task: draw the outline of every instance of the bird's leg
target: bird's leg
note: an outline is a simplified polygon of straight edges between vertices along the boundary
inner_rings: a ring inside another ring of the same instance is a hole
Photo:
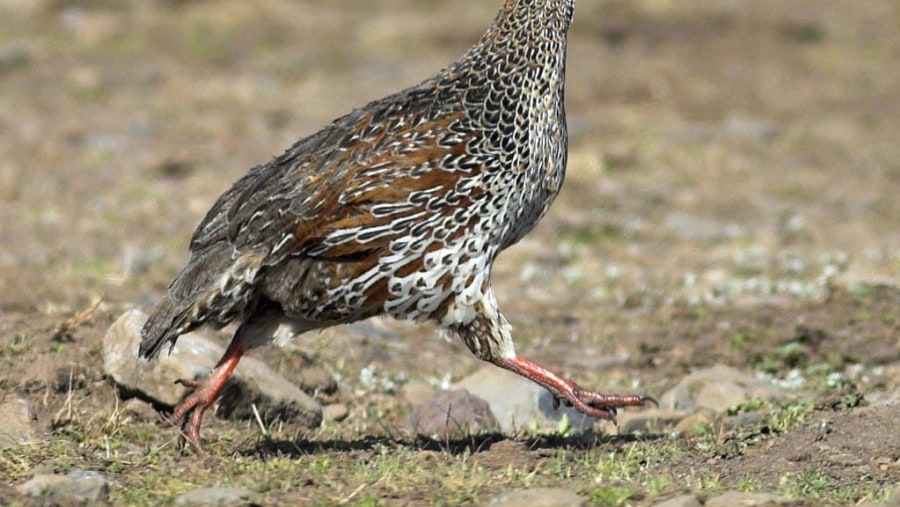
[[[562,399],[566,404],[574,407],[585,414],[615,422],[617,409],[630,406],[641,406],[648,402],[658,405],[655,399],[645,395],[631,395],[603,394],[584,389],[573,382],[562,377],[524,358],[514,356],[510,358],[501,357],[493,360],[494,363],[503,368],[516,373],[537,383],[549,391],[554,397],[554,407],[558,407],[558,400]]]
[[[203,450],[200,437],[200,428],[205,410],[215,401],[245,351],[241,341],[235,337],[218,363],[209,376],[203,381],[181,380],[177,382],[195,389],[189,396],[176,406],[172,416],[172,422],[182,427],[183,433],[181,437],[187,439],[201,454]]]
[[[531,380],[548,390],[554,396],[554,406],[557,407],[560,400],[588,415],[615,422],[617,409],[629,406],[641,406],[648,402],[659,405],[654,399],[644,395],[629,395],[603,394],[587,390],[533,362],[516,355],[511,335],[511,327],[508,321],[499,311],[493,292],[488,289],[480,301],[475,304],[472,308],[476,314],[475,318],[463,325],[452,326],[470,350],[478,357]]]

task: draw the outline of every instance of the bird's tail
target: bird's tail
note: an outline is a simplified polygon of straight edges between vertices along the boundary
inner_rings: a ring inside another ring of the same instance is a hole
[[[186,324],[187,318],[190,308],[185,308],[185,305],[175,303],[169,293],[161,299],[141,330],[142,339],[139,351],[139,356],[149,360],[158,356],[165,344],[174,342],[179,335],[189,330],[191,326]]]
[[[147,359],[154,359],[166,344],[174,344],[179,335],[190,331],[206,323],[211,319],[221,326],[228,323],[221,321],[223,315],[233,315],[234,306],[238,301],[235,295],[222,291],[230,289],[233,285],[221,283],[223,278],[230,282],[236,265],[231,255],[231,248],[220,245],[194,252],[190,260],[170,285],[166,294],[160,301],[142,328],[142,339],[139,351],[140,356]],[[241,284],[239,279],[235,284]]]

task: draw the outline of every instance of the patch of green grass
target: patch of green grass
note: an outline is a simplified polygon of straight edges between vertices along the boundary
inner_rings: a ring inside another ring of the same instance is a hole
[[[785,432],[798,426],[804,422],[808,414],[814,411],[816,405],[810,400],[796,400],[782,405],[772,413],[766,425],[772,430],[776,432]]]
[[[594,480],[598,483],[605,483],[619,481],[632,481],[637,473],[659,462],[660,456],[650,448],[635,444],[629,446],[622,452],[610,452],[598,458],[594,466]]]
[[[0,344],[0,357],[6,356],[11,357],[17,356],[25,353],[30,350],[32,341],[28,335],[21,333],[19,333],[14,335],[12,339],[8,343]]]
[[[726,415],[732,416],[744,413],[754,412],[763,409],[767,404],[764,400],[757,398],[748,398],[736,406],[726,410]]]
[[[715,492],[723,490],[725,487],[721,481],[721,476],[718,474],[710,472],[704,472],[696,477],[694,483],[689,485],[694,489],[706,492]]]
[[[851,482],[842,481],[830,476],[822,470],[812,469],[807,469],[796,473],[783,475],[779,484],[779,492],[786,497],[793,499],[817,499],[850,503],[859,503],[863,500],[877,502],[886,501],[889,497],[889,492],[886,488],[873,492],[863,485],[855,481]]]
[[[849,288],[850,295],[858,299],[863,299],[871,297],[876,291],[876,287],[872,285],[868,284],[857,284]]]
[[[747,332],[739,331],[731,335],[728,340],[729,346],[736,351],[740,351],[745,350],[748,344],[754,341],[754,337]]]
[[[591,223],[582,224],[569,228],[563,236],[567,240],[577,245],[608,244],[622,242],[625,238],[625,233],[619,224],[605,222]]]
[[[756,368],[767,373],[773,374],[786,371],[804,365],[808,361],[809,355],[808,349],[800,343],[796,341],[791,341],[779,347],[767,355],[761,358],[757,361]]]
[[[594,505],[609,507],[617,507],[625,504],[630,500],[639,496],[639,493],[628,488],[613,486],[595,488],[590,494],[590,502]]]

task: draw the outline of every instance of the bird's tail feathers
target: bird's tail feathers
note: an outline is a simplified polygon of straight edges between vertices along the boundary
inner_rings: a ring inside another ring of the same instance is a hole
[[[252,299],[254,281],[260,269],[261,257],[253,254],[233,257],[231,247],[225,243],[193,252],[192,258],[171,284],[167,292],[143,327],[140,356],[149,359],[156,357],[167,342],[173,345],[178,336],[207,323],[221,327],[241,315],[245,307]]]
[[[163,347],[168,343],[174,344],[175,339],[181,334],[189,330],[188,315],[190,308],[186,308],[182,305],[176,305],[170,296],[166,295],[160,301],[144,325],[141,332],[142,338],[139,351],[140,358],[152,359],[158,356]]]

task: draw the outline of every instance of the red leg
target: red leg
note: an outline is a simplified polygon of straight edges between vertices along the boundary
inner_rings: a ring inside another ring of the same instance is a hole
[[[244,353],[244,349],[242,345],[233,340],[220,361],[207,379],[202,382],[198,382],[187,380],[180,380],[179,383],[196,389],[187,398],[177,405],[173,413],[172,422],[182,427],[185,432],[184,436],[201,454],[203,451],[200,436],[200,428],[205,410],[213,403],[220,393],[228,379]]]
[[[566,404],[574,407],[585,414],[615,422],[617,409],[629,406],[640,406],[648,403],[659,404],[652,398],[645,395],[627,395],[603,394],[586,390],[571,381],[561,377],[529,360],[519,357],[500,359],[496,361],[497,365],[530,379],[545,388],[553,394],[557,400],[562,399]]]

